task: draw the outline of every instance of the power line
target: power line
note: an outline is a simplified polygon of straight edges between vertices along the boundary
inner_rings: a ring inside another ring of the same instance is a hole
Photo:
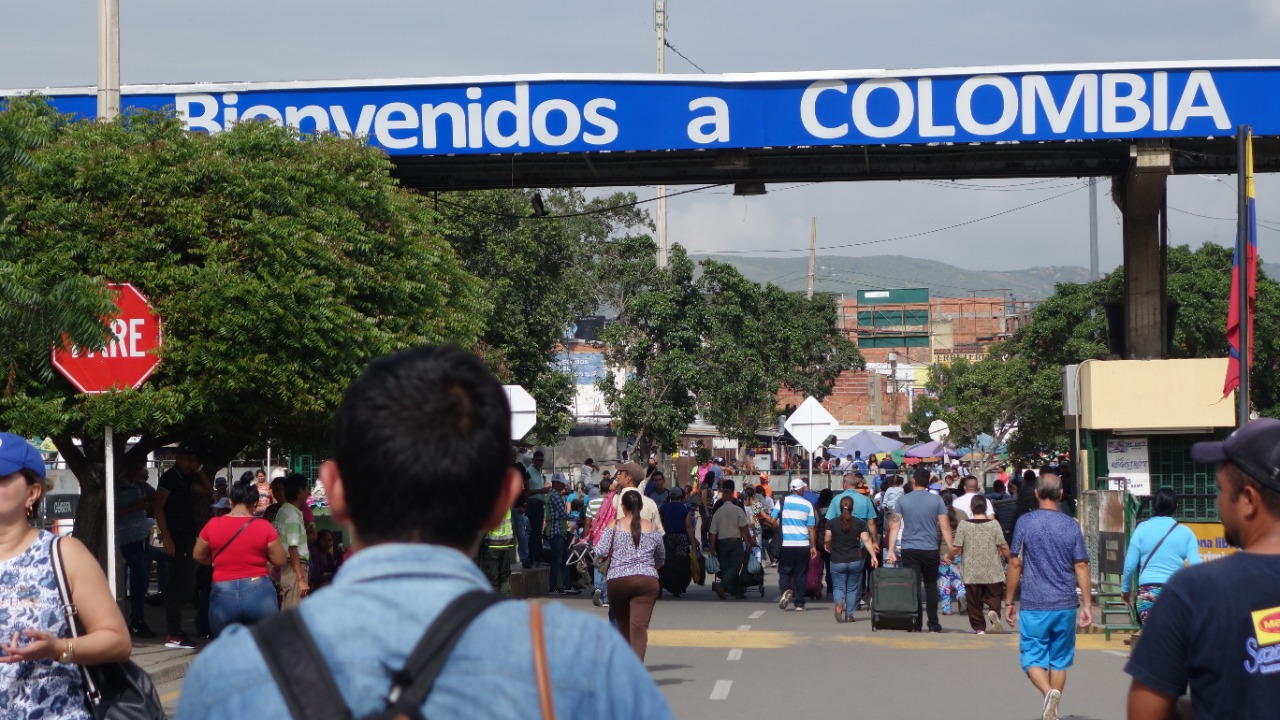
[[[1016,207],[989,215],[929,230],[881,239],[821,247],[817,250],[830,250],[850,248],[916,238],[963,227],[1006,215],[1052,201],[1079,191],[1085,189],[1088,185],[1079,185],[1068,191]],[[761,253],[770,253],[806,252],[809,248],[790,248],[788,249],[727,250],[714,251],[702,250],[689,250],[691,254],[747,255]]]
[[[489,210],[437,197],[432,200],[448,205],[469,211],[505,219],[523,219],[542,220],[563,219],[595,215],[615,210],[628,208],[656,201],[662,196],[655,197],[581,212],[556,215],[551,214],[534,216],[520,215]],[[666,194],[667,198],[698,192],[726,185],[719,183]]]
[[[705,74],[708,72],[694,62],[668,41],[664,37],[663,44],[672,51],[689,64],[701,72]]]
[[[951,181],[925,180],[917,180],[912,182],[950,189],[956,189],[976,191],[1001,192],[1030,192],[1050,190],[1074,186],[1074,182],[1061,183],[1054,185],[1046,185],[1044,183],[1058,181],[1057,177],[1053,180],[1019,184],[999,185],[984,185],[970,184]]]

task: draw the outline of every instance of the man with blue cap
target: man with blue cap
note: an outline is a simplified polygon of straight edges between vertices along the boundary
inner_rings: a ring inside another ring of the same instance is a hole
[[[1261,417],[1236,430],[1223,441],[1195,443],[1190,450],[1194,462],[1217,465],[1217,510],[1228,542],[1242,551],[1218,560],[1178,570],[1164,586],[1125,669],[1133,678],[1128,698],[1128,718],[1136,720],[1172,717],[1176,705],[1191,705],[1195,717],[1223,719],[1274,717],[1280,694],[1280,420]],[[1181,698],[1190,687],[1190,699]]]

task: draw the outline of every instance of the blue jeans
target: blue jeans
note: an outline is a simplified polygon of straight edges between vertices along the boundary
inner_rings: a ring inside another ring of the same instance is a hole
[[[607,604],[609,603],[606,579],[606,574],[598,568],[593,567],[594,581],[594,589],[601,592],[602,603]]]
[[[138,541],[120,544],[119,548],[127,569],[127,583],[130,606],[130,624],[136,624],[144,623],[144,600],[147,593],[149,581],[147,550],[148,545],[147,540],[143,539]]]
[[[543,501],[530,499],[525,508],[526,524],[529,542],[528,551],[528,557],[533,563],[544,562],[547,560],[544,552],[543,533],[545,514],[545,506]]]
[[[564,535],[557,536],[553,535],[548,538],[549,554],[549,590],[568,589],[568,571],[565,561],[566,548]]]
[[[512,515],[513,531],[517,541],[517,547],[518,559],[525,568],[530,566],[528,525],[527,518],[523,512],[513,511]]]
[[[209,612],[210,628],[214,637],[218,636],[222,630],[232,624],[252,625],[277,613],[279,609],[275,587],[267,576],[254,577],[213,583],[210,595]]]
[[[830,565],[833,584],[833,598],[835,605],[844,605],[844,616],[851,619],[861,596],[861,590],[863,570],[866,560],[862,559],[857,561],[848,563],[834,563]]]

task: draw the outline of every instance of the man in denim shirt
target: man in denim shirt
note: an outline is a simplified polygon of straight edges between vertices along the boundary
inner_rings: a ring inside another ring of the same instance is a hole
[[[393,678],[427,627],[453,599],[468,591],[491,588],[473,561],[481,535],[499,524],[522,489],[521,476],[507,464],[511,416],[503,389],[477,357],[452,347],[422,347],[372,362],[348,391],[338,411],[333,430],[335,463],[322,465],[322,476],[334,520],[351,526],[355,553],[336,575],[332,584],[307,598],[298,610],[336,678],[337,686],[353,715],[359,717],[382,709]],[[546,647],[555,712],[560,717],[603,718],[672,718],[672,713],[643,666],[617,632],[602,621],[551,603],[544,607]],[[458,640],[422,709],[426,717],[464,717],[482,707],[485,718],[530,718],[540,716],[527,602],[503,602],[483,612]],[[179,718],[286,718],[290,714],[248,629],[233,625],[199,655],[186,676],[178,712]]]

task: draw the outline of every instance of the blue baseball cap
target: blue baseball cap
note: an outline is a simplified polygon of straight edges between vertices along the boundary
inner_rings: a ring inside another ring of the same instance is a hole
[[[1206,464],[1231,462],[1259,483],[1274,491],[1280,492],[1280,420],[1269,418],[1258,418],[1237,429],[1222,441],[1193,443],[1190,454],[1195,462]]]
[[[8,476],[23,470],[30,470],[43,480],[46,476],[46,467],[40,452],[28,441],[22,436],[7,432],[0,434],[0,476]]]

